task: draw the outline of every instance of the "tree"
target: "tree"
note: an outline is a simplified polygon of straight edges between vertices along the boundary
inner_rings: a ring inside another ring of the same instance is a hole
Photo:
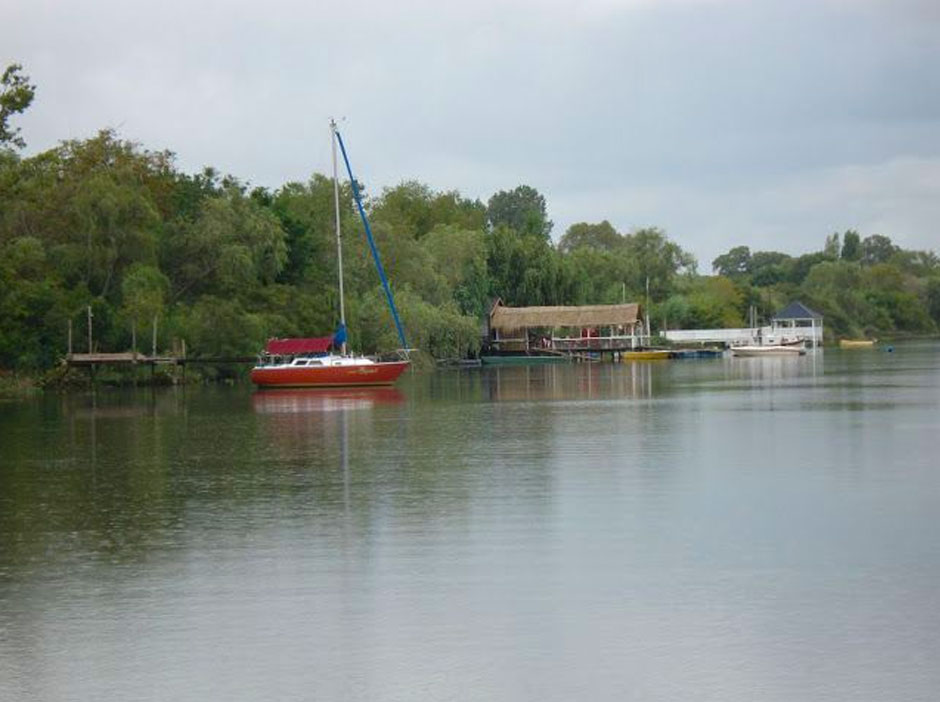
[[[510,191],[500,191],[491,197],[487,205],[487,216],[491,229],[495,231],[499,226],[506,226],[522,234],[531,234],[540,235],[548,240],[553,224],[547,217],[546,203],[545,198],[530,186],[521,185]]]
[[[928,312],[936,324],[940,327],[940,278],[934,278],[928,281],[926,289],[927,308]]]
[[[334,189],[332,180],[316,173],[307,183],[288,183],[275,192],[271,200],[270,209],[278,219],[286,235],[287,256],[285,265],[279,277],[280,282],[297,285],[334,279],[336,275],[336,255]],[[341,232],[350,231],[354,225],[358,226],[358,218],[352,209],[352,197],[348,183],[343,182],[340,189]]]
[[[730,277],[742,276],[750,272],[751,254],[749,247],[745,246],[737,246],[713,260],[712,265],[713,271],[721,276]]]
[[[433,270],[427,271],[427,275],[434,274],[449,297],[457,303],[462,313],[483,316],[488,299],[490,283],[486,269],[486,239],[483,231],[460,229],[454,226],[439,226],[432,230],[421,242],[422,248],[429,253],[433,262]]]
[[[0,79],[0,146],[8,145],[23,148],[26,144],[19,136],[20,129],[9,127],[9,120],[13,115],[21,113],[29,107],[35,95],[35,86],[29,83],[29,78],[21,73],[22,66],[18,64],[11,64],[4,71]]]
[[[237,185],[228,184],[221,196],[207,200],[198,219],[180,229],[164,254],[164,264],[175,286],[172,297],[179,299],[206,294],[231,294],[250,291],[256,285],[274,282],[286,262],[287,252],[284,233],[276,217],[243,194]]]
[[[493,294],[499,296],[507,304],[513,306],[549,305],[564,304],[567,300],[567,286],[559,255],[547,239],[536,236],[526,236],[507,226],[500,226],[487,239],[487,269],[493,285]]]
[[[861,255],[861,243],[860,236],[856,230],[847,230],[844,234],[841,255],[842,259],[848,261],[858,261]]]
[[[393,188],[385,189],[381,197],[371,207],[371,216],[374,223],[384,223],[398,230],[405,231],[414,239],[420,239],[427,235],[435,226],[452,225],[465,229],[482,229],[485,225],[485,209],[481,202],[462,199],[457,192],[435,193],[430,187],[416,181],[406,181]]]
[[[749,269],[751,284],[760,287],[766,287],[780,282],[786,279],[789,268],[792,262],[792,257],[784,253],[772,251],[756,251],[751,254]]]
[[[565,253],[569,253],[579,248],[590,248],[602,251],[615,251],[623,245],[623,238],[608,221],[605,220],[597,224],[591,224],[584,222],[574,224],[569,227],[559,243],[559,250]]]
[[[875,234],[865,238],[861,243],[861,260],[864,264],[871,265],[881,263],[885,263],[900,249],[891,240],[889,237]]]
[[[839,258],[841,249],[840,242],[840,237],[838,231],[828,236],[827,236],[824,248],[824,253],[829,260],[836,260]]]
[[[663,231],[654,227],[637,230],[632,234],[626,236],[623,255],[628,262],[630,275],[626,282],[628,287],[635,291],[641,291],[645,294],[647,279],[649,282],[649,290],[654,299],[664,299],[671,291],[673,280],[679,273],[694,274],[696,266],[696,258],[668,239]]]
[[[165,275],[155,267],[149,265],[135,264],[127,272],[122,283],[123,308],[125,315],[141,329],[151,322],[153,318],[163,313],[166,295],[169,288],[169,282]]]

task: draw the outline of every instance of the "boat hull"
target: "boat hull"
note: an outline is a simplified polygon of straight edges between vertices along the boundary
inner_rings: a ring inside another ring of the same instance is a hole
[[[721,358],[724,354],[722,350],[718,349],[679,349],[672,352],[671,357],[675,359],[708,359]]]
[[[628,351],[622,352],[621,357],[623,362],[635,361],[668,360],[671,356],[671,351],[667,350],[642,350],[638,351]]]
[[[780,345],[782,346],[738,347],[732,347],[732,356],[741,357],[788,356],[797,356],[805,354],[805,349],[801,347]]]
[[[409,360],[395,362],[383,362],[366,365],[344,365],[317,367],[260,367],[252,369],[251,380],[255,385],[265,388],[337,387],[392,385],[410,364]]]
[[[875,345],[875,340],[856,340],[842,339],[839,343],[841,348],[846,349],[852,349],[871,348]]]
[[[485,355],[480,357],[481,364],[486,366],[495,365],[533,365],[554,364],[569,363],[571,359],[563,355]]]

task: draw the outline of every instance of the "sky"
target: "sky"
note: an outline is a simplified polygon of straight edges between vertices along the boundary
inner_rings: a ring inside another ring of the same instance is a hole
[[[525,183],[545,195],[557,240],[572,223],[608,221],[623,233],[653,225],[698,257],[700,272],[709,272],[711,259],[737,245],[796,254],[821,249],[827,234],[848,229],[886,235],[905,248],[940,250],[940,3],[935,0],[441,0],[335,2],[166,0],[157,3],[132,0],[0,0],[0,67],[19,62],[38,88],[32,107],[16,120],[30,155],[108,127],[149,149],[174,151],[180,169],[193,173],[208,165],[254,184],[273,188],[330,170],[329,119],[338,118],[356,175],[373,195],[408,179],[480,200]]]

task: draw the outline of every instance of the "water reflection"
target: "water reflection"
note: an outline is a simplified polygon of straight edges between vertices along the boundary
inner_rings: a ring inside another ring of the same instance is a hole
[[[405,397],[397,388],[391,387],[381,388],[353,388],[287,389],[256,391],[252,396],[253,409],[260,414],[301,413],[332,412],[337,411],[370,409],[378,405],[393,405],[403,402]]]
[[[813,699],[821,689],[844,691],[855,700],[933,698],[940,687],[937,592],[940,558],[934,538],[940,480],[933,448],[940,408],[940,372],[935,345],[920,352],[847,357],[837,351],[800,359],[718,359],[678,363],[497,368],[409,377],[397,388],[253,392],[247,388],[205,388],[51,398],[0,408],[0,700],[100,699],[476,699]]]
[[[730,370],[732,377],[746,380],[753,384],[765,384],[791,380],[797,378],[805,378],[816,379],[824,373],[824,352],[820,350],[813,350],[802,356],[733,357],[728,357],[727,366]]]
[[[488,391],[488,399],[497,402],[587,399],[652,398],[667,370],[664,364],[652,362],[638,362],[622,364],[598,363],[583,363],[572,365],[535,365],[531,366],[495,367],[482,371]]]

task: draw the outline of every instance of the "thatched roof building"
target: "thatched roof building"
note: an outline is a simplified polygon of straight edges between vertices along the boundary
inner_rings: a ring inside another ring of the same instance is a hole
[[[635,303],[607,305],[567,306],[543,306],[516,308],[504,306],[498,298],[492,307],[489,318],[490,329],[505,333],[515,330],[531,328],[576,328],[634,326],[642,321],[641,305]]]

